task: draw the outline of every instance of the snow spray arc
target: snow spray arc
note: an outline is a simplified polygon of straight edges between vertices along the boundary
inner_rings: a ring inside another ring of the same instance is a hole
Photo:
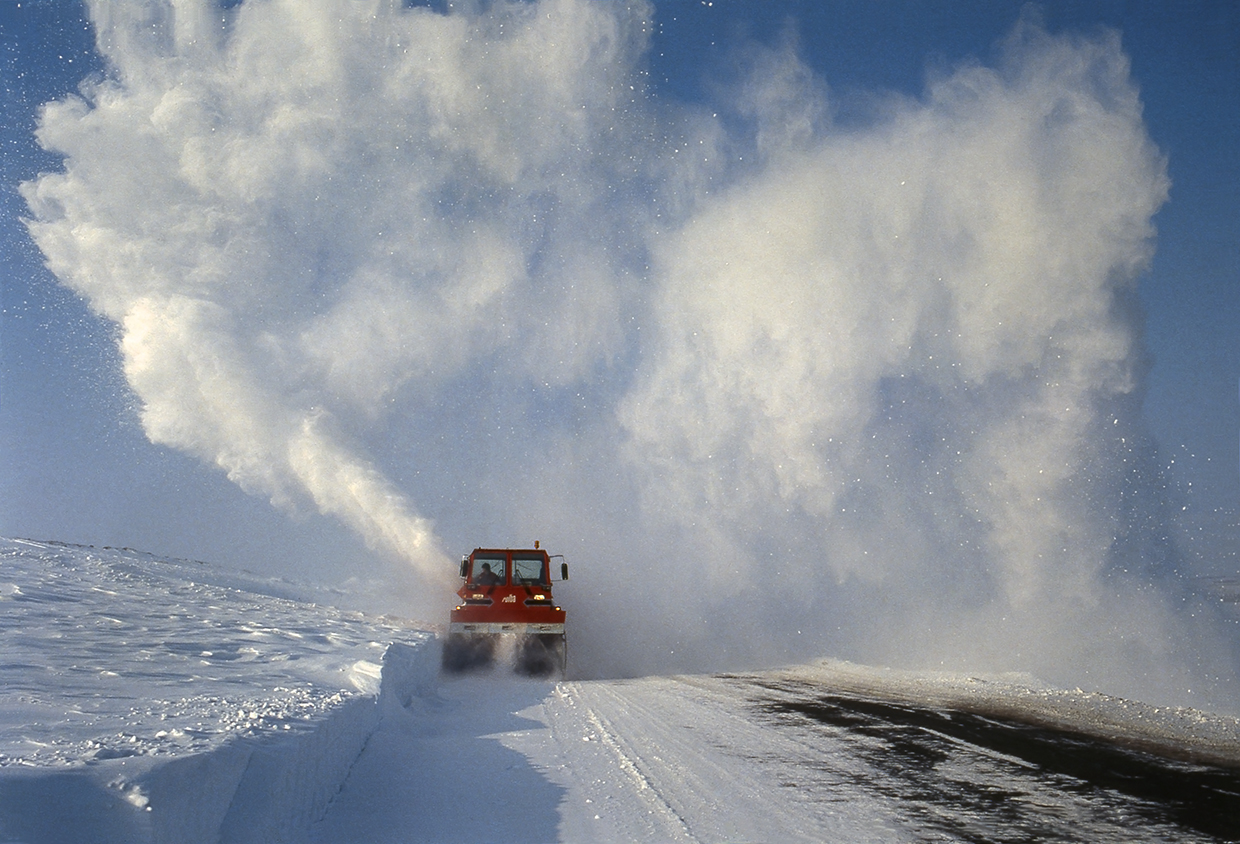
[[[994,68],[968,64],[932,80],[918,100],[887,97],[868,126],[833,126],[828,91],[790,45],[749,47],[737,85],[721,87],[712,110],[648,97],[644,68],[656,7],[554,0],[435,11],[393,3],[121,3],[89,4],[109,74],[42,112],[39,141],[66,156],[64,169],[23,185],[33,235],[56,275],[120,327],[124,367],[150,438],[196,455],[280,506],[328,512],[447,592],[452,568],[439,536],[518,535],[551,522],[592,558],[615,561],[595,576],[597,597],[582,596],[578,653],[593,648],[600,673],[620,673],[834,653],[875,660],[982,664],[1127,691],[1145,682],[1176,689],[1213,648],[1148,580],[1118,576],[1117,556],[1147,557],[1146,514],[1128,506],[1141,439],[1133,421],[1142,358],[1131,284],[1152,254],[1152,217],[1168,194],[1165,161],[1149,140],[1118,35],[1056,36],[1019,21]],[[656,546],[687,557],[670,569]],[[630,630],[627,648],[614,648],[614,630]]]

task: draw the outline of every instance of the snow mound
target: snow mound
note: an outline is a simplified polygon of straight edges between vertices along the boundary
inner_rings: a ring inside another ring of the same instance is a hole
[[[8,841],[183,842],[275,842],[301,840],[341,786],[389,706],[402,705],[431,690],[438,661],[431,634],[392,622],[288,597],[296,588],[221,571],[200,563],[162,560],[125,549],[97,549],[21,540],[0,540],[4,580],[0,591],[0,807],[0,839]]]

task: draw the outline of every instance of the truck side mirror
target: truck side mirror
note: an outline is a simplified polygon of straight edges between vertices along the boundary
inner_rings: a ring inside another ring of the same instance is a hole
[[[568,566],[567,562],[563,562],[561,565],[562,580],[567,581],[569,578],[569,573]]]
[[[467,556],[463,556],[460,564],[459,575],[462,579],[468,577],[468,571],[469,561]]]

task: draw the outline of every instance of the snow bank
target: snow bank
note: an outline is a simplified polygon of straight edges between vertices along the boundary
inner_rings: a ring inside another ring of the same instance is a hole
[[[271,581],[197,562],[161,559],[128,549],[96,548],[0,538],[0,744],[0,842],[275,842],[304,839],[308,825],[321,816],[390,706],[407,703],[430,688],[439,662],[431,634],[407,623],[319,605],[293,584]]]
[[[0,813],[4,840],[35,843],[84,839],[105,844],[224,842],[280,842],[304,840],[311,824],[322,816],[389,707],[409,705],[415,696],[429,693],[438,661],[431,643],[424,641],[414,645],[394,643],[385,651],[380,694],[353,697],[301,729],[236,738],[211,751],[165,760],[150,756],[103,760],[86,767],[29,772],[8,769],[0,780]]]
[[[413,695],[430,689],[437,663],[426,643],[414,646],[394,642],[385,653],[379,696],[354,699],[331,713],[307,733],[260,742],[241,740],[200,760],[186,760],[156,769],[142,780],[152,794],[152,814],[162,818],[150,841],[182,841],[275,842],[303,840],[310,825],[322,816],[390,705],[407,705]],[[205,791],[222,799],[206,815],[201,811],[199,795]],[[236,755],[244,755],[245,765],[237,765]],[[167,802],[158,798],[166,793]]]

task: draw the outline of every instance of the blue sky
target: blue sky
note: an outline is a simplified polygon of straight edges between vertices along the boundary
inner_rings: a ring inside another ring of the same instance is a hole
[[[1129,557],[1168,560],[1168,535],[1190,573],[1234,574],[1240,474],[1240,13],[1232,3],[1051,2],[1025,9],[1026,33],[1011,46],[1024,3],[664,2],[643,6],[545,4],[570,18],[537,35],[561,46],[540,71],[469,6],[400,31],[427,54],[442,101],[413,85],[396,106],[362,96],[360,111],[332,111],[278,85],[279,50],[268,62],[235,46],[279,25],[234,4],[190,24],[162,21],[185,65],[173,85],[143,39],[126,3],[109,19],[110,66],[95,51],[95,32],[77,3],[0,1],[4,111],[0,392],[0,534],[124,546],[334,582],[353,577],[389,582],[392,558],[419,560],[392,593],[417,593],[441,559],[485,543],[543,542],[596,558],[638,534],[720,573],[695,610],[709,616],[736,584],[780,575],[775,559],[824,555],[854,604],[899,581],[902,595],[947,595],[969,609],[1050,589],[1036,553],[1010,549],[1012,532],[1058,530],[1083,501],[1098,509],[1068,555],[1086,593],[1100,567],[1141,568]],[[1065,197],[1082,222],[1061,229],[1053,214],[1026,221],[1042,250],[1005,266],[1004,244],[1024,244],[1020,204],[999,189],[991,212],[1016,221],[1001,232],[974,214],[970,159],[1001,162],[977,192],[1021,169],[1012,189]],[[62,111],[50,142],[82,163],[80,182],[32,186],[63,159],[34,142],[42,103],[63,98],[106,70],[133,93],[99,123]],[[1113,140],[1074,135],[998,143],[1012,114],[1058,86],[1076,86]],[[884,225],[903,232],[905,205],[885,198],[884,166],[922,180],[925,219],[949,223],[963,253],[921,228],[916,255],[863,245]],[[281,97],[305,119],[280,129],[298,173],[263,148],[226,161],[193,126],[250,144],[251,104]],[[375,34],[340,30],[295,53],[325,92],[372,92],[392,78],[360,48],[348,73],[320,63],[315,45],[337,39],[346,53]],[[215,179],[251,173],[218,202],[208,174],[191,187],[139,151],[161,102],[177,115],[159,129]],[[1093,294],[1063,305],[1036,280],[1067,265],[1098,268]],[[1060,396],[1038,385],[1076,376],[1088,420],[1032,421]],[[978,308],[1028,319],[1029,333],[976,334]],[[228,77],[195,49],[207,42],[255,64]],[[391,144],[390,161],[367,158],[383,144],[339,127],[368,119]],[[61,268],[58,282],[23,222],[34,214]],[[1073,454],[1061,480],[1040,488],[1041,465],[1060,452]],[[1136,230],[1103,249],[1094,241],[1134,222],[1157,228],[1152,241]],[[360,153],[315,164],[324,139]],[[992,91],[993,109],[972,113],[964,90]],[[409,276],[443,287],[440,300],[401,286]],[[1106,561],[1087,550],[1118,519]],[[955,548],[960,567],[867,559],[934,560]],[[1044,173],[1016,156],[1022,143],[1047,158]],[[802,607],[805,619],[846,611],[828,602]],[[809,648],[856,647],[824,630]],[[1067,348],[1081,357],[1061,372],[1047,362]],[[89,227],[118,234],[84,250]],[[986,481],[986,453],[1011,462]],[[756,236],[761,227],[788,237],[782,249]],[[493,101],[474,107],[466,76]],[[764,288],[751,280],[767,270],[786,281]],[[82,215],[76,227],[57,221],[60,206]],[[873,300],[864,279],[890,272]],[[1069,236],[1114,212],[1096,235]],[[329,215],[316,204],[328,185],[335,194]],[[183,234],[203,219],[238,221]],[[211,105],[170,96],[192,88]],[[600,574],[597,595],[624,579]],[[471,53],[483,32],[493,52]],[[781,218],[801,201],[816,210]]]

